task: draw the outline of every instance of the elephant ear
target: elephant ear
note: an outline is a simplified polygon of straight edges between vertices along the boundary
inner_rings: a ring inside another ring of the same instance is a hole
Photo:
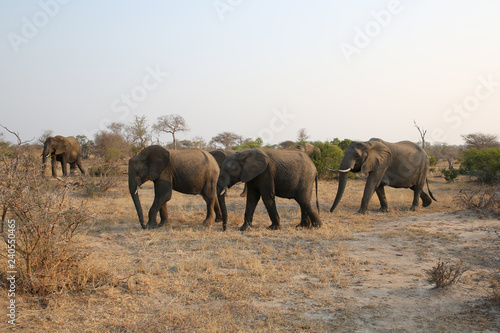
[[[378,141],[369,141],[364,143],[368,148],[368,156],[363,164],[362,163],[361,171],[365,173],[369,173],[378,169],[378,168],[385,167],[389,161],[391,154],[390,149],[384,144]]]
[[[241,162],[242,171],[240,176],[240,180],[245,183],[250,181],[261,174],[267,169],[269,161],[267,157],[261,150],[257,149],[253,149],[242,153],[242,164]]]
[[[150,181],[154,181],[160,176],[162,172],[167,166],[169,162],[169,157],[170,153],[165,149],[150,151],[150,154],[147,155],[147,161],[149,176]]]
[[[53,146],[55,142],[56,147],[55,148],[55,154],[57,155],[65,153],[65,152],[69,151],[69,144],[65,138],[61,136],[57,136],[53,138],[52,142]]]

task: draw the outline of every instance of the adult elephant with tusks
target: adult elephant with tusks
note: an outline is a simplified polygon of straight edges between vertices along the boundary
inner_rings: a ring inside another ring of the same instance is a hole
[[[71,136],[67,137],[59,136],[60,135],[54,137],[50,136],[45,140],[42,155],[42,161],[43,165],[42,170],[42,174],[44,177],[47,159],[50,154],[52,167],[52,177],[57,177],[57,162],[61,163],[63,176],[67,176],[67,164],[70,164],[70,173],[74,174],[77,166],[80,170],[80,171],[84,176],[85,171],[82,165],[82,153],[81,146],[77,139]]]
[[[226,230],[227,218],[223,194],[227,188],[241,181],[247,184],[247,197],[244,218],[244,223],[239,229],[243,231],[252,225],[254,211],[261,197],[272,222],[268,229],[276,230],[280,228],[280,218],[277,211],[275,197],[292,198],[299,204],[301,211],[301,223],[296,227],[321,227],[321,221],[318,215],[319,207],[317,195],[317,171],[311,159],[304,153],[298,150],[249,149],[244,151],[240,151],[226,158],[223,163],[217,185],[217,192],[221,201],[221,208],[223,212],[223,230]],[[316,184],[316,204],[318,213],[314,211],[311,205],[311,199],[314,184]]]
[[[216,215],[218,219],[222,218],[216,194],[216,186],[219,173],[219,167],[214,157],[207,152],[199,149],[175,150],[167,150],[160,146],[155,145],[144,148],[140,153],[129,160],[128,174],[129,178],[129,190],[137,212],[142,229],[155,228],[168,223],[167,203],[171,198],[173,190],[187,194],[201,194],[207,205],[207,214],[203,224],[210,225],[215,221]],[[138,192],[139,187],[148,180],[153,181],[155,197],[148,215],[148,223],[145,224]],[[158,225],[156,220],[159,211],[161,220]]]
[[[411,188],[414,192],[414,198],[411,208],[412,212],[418,206],[421,197],[424,207],[429,206],[433,200],[437,201],[430,191],[427,179],[429,167],[429,159],[427,154],[421,147],[410,141],[403,141],[395,143],[386,142],[380,139],[373,138],[365,142],[352,142],[346,150],[339,169],[331,171],[340,171],[338,190],[333,204],[330,210],[331,213],[338,205],[345,191],[349,171],[354,172],[363,172],[368,174],[360,209],[358,213],[365,214],[368,204],[374,192],[376,192],[381,206],[380,211],[388,212],[388,205],[384,187],[388,186],[396,188]],[[430,197],[423,190],[426,181]]]

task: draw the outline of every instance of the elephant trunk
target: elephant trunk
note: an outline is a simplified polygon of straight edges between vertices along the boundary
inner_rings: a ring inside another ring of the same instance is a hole
[[[330,211],[331,213],[335,209],[340,202],[344,193],[346,187],[348,176],[349,171],[354,167],[354,160],[353,162],[349,162],[345,160],[343,160],[340,166],[339,170],[340,174],[339,177],[339,181],[337,193]]]
[[[46,175],[45,174],[46,165],[47,161],[47,156],[48,156],[50,152],[49,153],[48,145],[46,144],[44,144],[44,148],[42,154],[42,176]]]
[[[140,185],[141,184],[137,182],[131,177],[129,177],[129,191],[135,206],[142,229],[146,229],[146,226],[144,222],[144,218],[142,208],[139,197],[138,190]]]
[[[335,199],[331,208],[330,211],[331,213],[335,209],[340,202],[346,187],[348,175],[348,172],[344,172],[339,175],[339,181],[337,193]]]

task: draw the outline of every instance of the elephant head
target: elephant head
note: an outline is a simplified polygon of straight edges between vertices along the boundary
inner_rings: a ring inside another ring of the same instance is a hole
[[[141,150],[139,154],[133,157],[129,160],[128,173],[129,178],[128,182],[129,184],[129,191],[135,206],[142,228],[147,229],[144,220],[143,213],[138,193],[139,187],[146,181],[150,180],[156,183],[162,172],[167,166],[169,163],[169,152],[165,149],[159,146],[151,146]]]
[[[42,155],[42,160],[45,165],[46,161],[46,158],[48,155],[53,154],[57,155],[62,154],[68,151],[69,149],[68,144],[63,136],[57,136],[55,137],[49,137],[45,140]]]
[[[340,202],[346,187],[348,175],[349,172],[361,172],[370,174],[371,173],[378,170],[386,170],[390,162],[391,152],[389,148],[383,143],[375,139],[365,142],[352,142],[345,151],[343,159],[338,170],[335,171],[340,172],[338,190],[333,204],[330,210],[331,213]]]
[[[258,149],[253,149],[251,150],[241,151],[227,157],[222,165],[217,185],[217,193],[221,194],[228,188],[241,181],[247,183],[265,171],[268,167],[268,157]]]

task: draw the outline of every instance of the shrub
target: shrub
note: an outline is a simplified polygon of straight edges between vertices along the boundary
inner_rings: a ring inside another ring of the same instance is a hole
[[[68,192],[72,188],[63,182],[55,184],[41,177],[41,162],[21,155],[17,161],[3,158],[0,171],[4,176],[0,181],[0,201],[3,206],[2,227],[6,221],[11,232],[15,233],[16,269],[18,273],[17,284],[19,290],[33,294],[44,295],[63,290],[74,290],[83,288],[89,277],[86,273],[82,274],[81,263],[88,254],[82,251],[74,237],[92,217],[85,205],[81,203],[77,204],[72,202],[68,198]],[[8,244],[7,229],[3,234],[4,241]]]
[[[95,139],[95,153],[99,156],[107,159],[120,158],[129,156],[131,151],[131,147],[129,143],[119,134],[102,131],[96,134]]]
[[[338,169],[343,158],[344,153],[340,147],[332,143],[328,142],[315,142],[314,146],[318,147],[321,151],[321,154],[313,154],[311,157],[318,171],[319,178],[332,179],[335,174],[327,169]]]
[[[462,159],[460,161],[461,163],[460,172],[476,177],[479,181],[490,184],[496,182],[500,179],[500,148],[489,148],[478,150],[474,148],[464,150]]]
[[[430,166],[436,166],[437,164],[437,157],[433,155],[431,155],[430,157],[429,155],[429,160]]]
[[[489,211],[494,213],[500,216],[500,187],[484,187],[480,189],[476,190],[460,190],[458,196],[457,196],[459,203],[467,209],[473,209],[479,212],[485,211]]]
[[[454,182],[457,177],[458,177],[459,173],[460,173],[458,169],[455,169],[452,165],[447,169],[442,169],[441,172],[445,178],[446,181],[449,182]]]
[[[467,269],[460,260],[457,264],[450,264],[452,263],[442,261],[439,259],[436,267],[429,270],[424,270],[428,278],[428,282],[435,284],[435,288],[445,288],[453,284],[457,284],[460,278]]]

